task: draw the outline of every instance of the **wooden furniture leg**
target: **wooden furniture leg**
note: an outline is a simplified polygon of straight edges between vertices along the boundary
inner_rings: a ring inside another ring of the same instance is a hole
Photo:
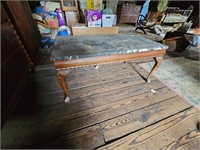
[[[146,79],[147,83],[151,82],[150,81],[150,79],[149,79],[152,74],[158,67],[162,61],[163,59],[163,57],[154,57],[155,63],[152,69],[148,75]]]
[[[65,93],[65,97],[66,95],[64,102],[66,103],[70,101],[69,94],[67,87],[65,83],[64,78],[69,72],[69,70],[59,70],[56,72],[56,76],[60,86],[61,86]]]

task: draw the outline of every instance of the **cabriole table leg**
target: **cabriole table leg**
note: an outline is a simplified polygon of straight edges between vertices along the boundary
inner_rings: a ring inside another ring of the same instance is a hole
[[[163,57],[154,57],[155,63],[152,69],[148,75],[146,79],[147,83],[151,82],[150,81],[150,79],[149,79],[152,74],[159,66],[163,59]]]
[[[59,85],[61,86],[65,93],[65,97],[66,96],[64,101],[66,102],[66,103],[70,101],[69,94],[67,87],[64,80],[64,77],[67,76],[68,72],[69,74],[69,70],[57,70],[56,75]]]

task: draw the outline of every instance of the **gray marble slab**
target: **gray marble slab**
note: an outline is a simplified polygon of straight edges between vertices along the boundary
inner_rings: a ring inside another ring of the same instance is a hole
[[[77,36],[57,37],[51,53],[53,61],[54,60],[59,60],[74,59],[90,57],[99,56],[111,55],[118,54],[123,54],[148,51],[159,50],[167,49],[169,47],[167,46],[159,43],[142,37],[136,34],[119,34],[115,35],[99,35]]]

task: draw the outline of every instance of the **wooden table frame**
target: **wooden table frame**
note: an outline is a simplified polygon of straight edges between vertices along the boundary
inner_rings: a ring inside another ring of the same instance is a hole
[[[150,50],[152,51],[140,52],[136,52],[124,54],[109,55],[105,56],[100,56],[84,58],[75,59],[67,60],[54,60],[54,64],[56,69],[56,76],[60,86],[61,86],[64,91],[66,96],[65,101],[65,102],[69,102],[69,93],[66,85],[64,81],[64,77],[69,73],[70,68],[84,67],[87,66],[93,66],[101,64],[118,62],[123,61],[127,61],[144,58],[154,58],[155,62],[155,63],[152,69],[148,75],[146,79],[146,82],[150,82],[150,80],[149,79],[154,70],[159,66],[163,59],[164,53],[165,55],[165,50]]]

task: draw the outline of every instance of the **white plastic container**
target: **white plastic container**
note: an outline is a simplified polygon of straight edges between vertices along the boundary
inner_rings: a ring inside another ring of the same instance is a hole
[[[115,24],[116,16],[115,14],[103,14],[102,17],[102,26],[105,27],[111,27]]]
[[[71,35],[71,31],[69,27],[65,26],[61,26],[58,30],[58,36],[67,36]]]
[[[82,9],[86,9],[86,0],[80,0],[80,8]]]

